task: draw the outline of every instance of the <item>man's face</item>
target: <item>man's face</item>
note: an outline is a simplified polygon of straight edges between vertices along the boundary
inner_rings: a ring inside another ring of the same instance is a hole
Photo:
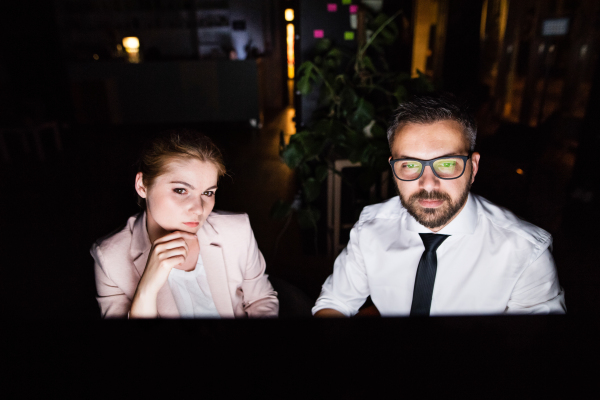
[[[466,202],[471,185],[478,170],[479,153],[473,153],[471,157],[467,162],[464,173],[459,179],[445,180],[436,177],[430,167],[425,167],[421,177],[413,181],[407,181],[395,180],[402,204],[407,210],[418,222],[432,231],[437,232],[449,223],[462,209]],[[452,155],[468,155],[469,146],[459,123],[451,120],[447,120],[428,124],[407,124],[397,131],[392,147],[392,155],[389,159],[408,158],[426,160]]]

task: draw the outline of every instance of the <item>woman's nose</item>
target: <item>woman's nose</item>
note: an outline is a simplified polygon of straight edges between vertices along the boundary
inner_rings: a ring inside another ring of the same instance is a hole
[[[202,215],[203,213],[203,203],[201,195],[200,197],[193,199],[190,208],[190,212],[191,212],[198,215]]]

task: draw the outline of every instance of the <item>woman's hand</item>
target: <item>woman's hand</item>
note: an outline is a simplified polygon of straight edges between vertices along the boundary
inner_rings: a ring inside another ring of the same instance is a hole
[[[137,287],[133,300],[130,313],[130,318],[155,318],[157,314],[156,301],[158,293],[167,280],[170,272],[172,268],[184,263],[188,255],[189,249],[185,239],[192,240],[197,240],[196,236],[190,233],[181,231],[175,231],[156,240],[153,245],[150,251],[144,272]]]

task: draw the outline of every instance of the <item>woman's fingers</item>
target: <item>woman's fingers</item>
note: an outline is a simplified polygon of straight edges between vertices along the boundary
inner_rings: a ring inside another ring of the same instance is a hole
[[[158,258],[161,262],[165,262],[164,261],[174,257],[182,256],[184,261],[187,258],[188,250],[187,248],[179,247],[171,249],[159,253]]]
[[[185,260],[185,257],[182,255],[177,255],[172,257],[171,257],[161,262],[161,265],[170,269],[182,264]]]
[[[182,238],[183,239],[196,239],[196,235],[192,234],[188,232],[180,231],[174,231],[156,240],[155,239],[154,245],[157,246],[158,244],[168,242],[173,240]]]
[[[170,249],[181,247],[183,247],[187,249],[189,249],[189,247],[186,241],[182,238],[178,238],[172,240],[155,245],[154,249],[155,253],[159,254]]]

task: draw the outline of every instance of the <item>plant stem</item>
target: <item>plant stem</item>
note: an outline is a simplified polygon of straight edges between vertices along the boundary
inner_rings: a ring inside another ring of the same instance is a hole
[[[357,58],[357,61],[363,57],[366,50],[371,44],[380,32],[393,20],[399,15],[402,13],[402,10],[399,10],[383,24],[372,34],[369,40],[359,52],[359,54]]]

